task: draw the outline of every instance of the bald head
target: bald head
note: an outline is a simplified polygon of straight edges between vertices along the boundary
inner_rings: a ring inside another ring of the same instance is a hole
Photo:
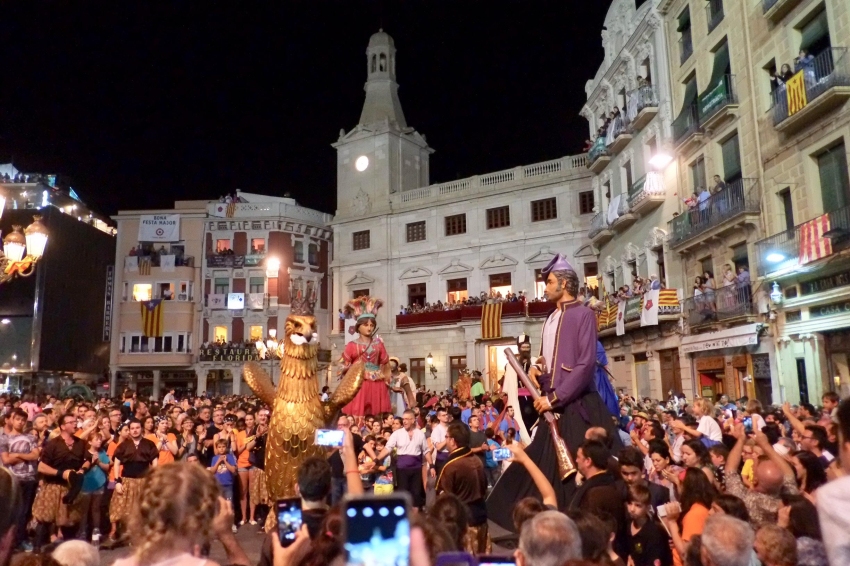
[[[592,440],[600,442],[605,443],[608,437],[607,431],[601,427],[591,427],[586,430],[585,436],[585,440]]]
[[[757,481],[757,490],[765,494],[779,496],[783,483],[783,475],[781,470],[775,462],[769,460],[760,462],[755,470],[755,474]]]

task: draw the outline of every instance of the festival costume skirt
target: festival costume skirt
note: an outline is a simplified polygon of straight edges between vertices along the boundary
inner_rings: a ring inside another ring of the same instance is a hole
[[[58,526],[65,527],[76,525],[80,523],[85,503],[85,497],[79,496],[69,505],[63,504],[62,499],[69,491],[69,487],[65,485],[44,482],[35,498],[32,509],[32,518],[43,523],[54,523]]]
[[[135,512],[142,493],[143,478],[123,478],[122,482],[123,486],[123,493],[119,493],[116,489],[114,492],[110,504],[109,512],[110,522],[117,523],[127,518],[131,512]]]
[[[264,470],[255,467],[251,471],[249,490],[250,503],[254,505],[268,504],[269,496],[267,482]]]
[[[347,415],[358,416],[373,415],[377,415],[383,412],[391,412],[392,408],[390,403],[389,390],[384,380],[364,380],[359,391],[353,400],[343,408],[343,413]]]
[[[613,441],[612,454],[616,455],[623,446],[611,416],[602,399],[596,391],[588,391],[564,408],[557,421],[558,429],[570,452],[574,462],[577,449],[584,441],[584,435],[589,427],[604,427]],[[493,488],[487,500],[487,517],[506,530],[514,531],[512,516],[513,507],[516,502],[526,497],[534,497],[540,500],[541,496],[525,467],[520,464],[513,463],[507,467]],[[540,418],[534,439],[526,448],[526,452],[552,484],[555,490],[558,502],[558,510],[566,511],[576,490],[575,473],[562,482],[559,476],[558,464],[549,426],[544,418]]]

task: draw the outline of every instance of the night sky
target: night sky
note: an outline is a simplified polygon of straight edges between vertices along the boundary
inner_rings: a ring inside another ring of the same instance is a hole
[[[584,85],[595,73],[603,57],[600,34],[609,0],[515,1],[283,1],[78,1],[4,0],[0,5],[0,52],[4,63],[0,83],[0,162],[12,161],[24,172],[59,173],[95,210],[113,215],[117,210],[170,207],[174,200],[215,198],[234,189],[277,195],[289,192],[302,204],[328,212],[335,211],[335,151],[331,146],[342,127],[348,132],[358,121],[364,97],[365,51],[370,35],[382,27],[395,39],[400,99],[408,124],[416,128],[436,151],[430,163],[433,183],[579,153],[587,133],[587,122],[577,114],[585,100]]]

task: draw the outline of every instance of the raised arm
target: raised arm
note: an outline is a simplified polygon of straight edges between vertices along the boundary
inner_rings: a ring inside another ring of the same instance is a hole
[[[550,481],[526,453],[519,443],[515,442],[506,446],[513,455],[511,462],[520,464],[524,466],[528,472],[538,490],[541,494],[544,505],[557,508],[558,503],[555,491]]]
[[[761,447],[766,456],[777,465],[785,478],[796,478],[795,474],[791,466],[786,459],[781,456],[775,451],[764,433],[760,431],[756,431],[754,437],[756,444]]]
[[[786,401],[782,406],[782,410],[784,415],[791,425],[793,429],[797,431],[801,435],[805,435],[805,425],[802,421],[792,414],[790,406],[790,403]]]

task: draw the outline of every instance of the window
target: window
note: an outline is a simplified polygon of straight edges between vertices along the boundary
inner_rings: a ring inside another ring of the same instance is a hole
[[[453,386],[458,380],[460,376],[460,372],[465,369],[466,369],[467,365],[465,356],[452,356],[449,358],[450,362],[450,385]]]
[[[539,200],[531,201],[531,210],[532,222],[542,221],[556,219],[557,217],[557,206],[555,197]]]
[[[214,278],[214,294],[225,294],[229,293],[230,283],[229,278]]]
[[[732,261],[735,267],[735,272],[737,273],[738,268],[743,267],[749,271],[749,263],[747,245],[745,241],[731,247],[732,253]]]
[[[724,179],[727,183],[731,183],[742,178],[739,145],[739,139],[737,133],[721,144],[724,172]]]
[[[426,225],[425,221],[417,221],[419,222],[407,223],[406,226],[406,237],[408,242],[426,241]]]
[[[230,249],[230,239],[216,239],[216,247],[215,249],[217,253],[221,253],[225,251]]]
[[[319,265],[319,260],[318,245],[314,243],[308,244],[308,262],[310,265],[317,266]]]
[[[793,205],[790,188],[786,188],[777,193],[783,210],[785,221],[785,229],[788,231],[793,231],[795,225],[793,211]]]
[[[445,217],[445,232],[446,236],[458,235],[466,233],[466,214],[459,214]]]
[[[633,181],[631,162],[627,161],[621,168],[622,172],[622,176],[621,177],[622,181],[625,185],[626,189],[628,190],[632,187]]]
[[[370,248],[370,230],[365,230],[352,233],[353,246],[353,250],[362,250]]]
[[[707,184],[706,179],[705,162],[703,157],[701,155],[694,163],[690,165],[693,192],[700,192],[702,188],[706,188]]]
[[[583,265],[584,269],[584,285],[589,288],[594,289],[598,289],[598,267],[596,262],[588,262]]]
[[[352,298],[355,299],[361,297],[368,297],[370,294],[370,289],[359,289],[361,290],[356,290],[352,291]]]
[[[249,282],[249,293],[265,293],[265,277],[250,277]]]
[[[166,333],[162,336],[158,337],[146,337],[140,334],[122,335],[121,338],[119,351],[122,353],[165,353],[184,352],[188,351],[189,333]],[[126,349],[129,342],[129,350]]]
[[[257,342],[263,340],[264,333],[264,329],[262,325],[252,325],[249,329],[249,339],[252,344]]]
[[[133,301],[148,301],[152,299],[152,284],[146,283],[137,283],[133,285]]]
[[[827,16],[826,10],[822,9],[809,19],[809,21],[800,29],[801,41],[799,50],[806,50],[809,54],[817,56],[831,45]]]
[[[842,143],[820,154],[816,158],[819,173],[824,213],[833,212],[850,204],[850,179],[848,179],[848,168],[845,145]]]
[[[701,277],[706,272],[714,273],[713,261],[711,256],[704,257],[700,261],[701,271],[699,274]]]
[[[228,331],[226,326],[215,326],[213,330],[213,340],[216,342],[227,342]]]
[[[495,229],[510,226],[510,210],[509,206],[505,206],[486,210],[487,229]]]
[[[450,303],[463,301],[464,299],[468,298],[467,286],[468,282],[466,278],[459,279],[447,280],[447,301]]]
[[[425,383],[425,358],[410,358],[409,371],[409,377],[413,380],[417,387]]]
[[[251,254],[261,254],[265,253],[265,239],[261,238],[251,238]]]
[[[180,282],[178,297],[176,298],[181,301],[187,301],[193,299],[193,295],[192,291],[193,287],[193,282],[185,281]]]
[[[304,242],[300,241],[296,241],[294,244],[294,263],[304,263]]]
[[[546,279],[542,273],[542,268],[540,269],[535,269],[535,297],[539,299],[543,299],[546,285]]]
[[[689,58],[693,51],[690,14],[689,8],[686,8],[678,17],[678,25],[677,30],[680,34],[679,44],[680,46],[680,63],[683,64]]]
[[[170,282],[165,283],[157,283],[158,291],[158,297],[164,300],[173,300],[175,297],[174,288],[174,284]]]
[[[426,301],[426,283],[419,283],[417,284],[412,284],[408,285],[408,305],[416,305],[423,306]]]
[[[580,214],[589,214],[593,213],[594,203],[594,196],[593,191],[584,191],[579,193],[579,210]]]
[[[511,292],[511,273],[502,273],[500,274],[492,274],[489,276],[490,288],[490,294],[502,293],[503,298],[506,294]]]

